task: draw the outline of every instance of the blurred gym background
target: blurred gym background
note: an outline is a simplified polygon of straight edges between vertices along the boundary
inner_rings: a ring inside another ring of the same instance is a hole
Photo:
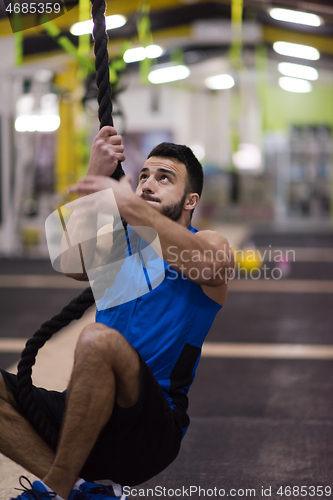
[[[203,198],[194,222],[200,227],[210,227],[216,223],[285,225],[327,227],[332,217],[331,201],[332,195],[333,55],[333,8],[329,0],[315,2],[252,0],[197,1],[193,0],[109,0],[107,4],[108,28],[111,80],[113,87],[115,128],[124,136],[127,156],[123,169],[135,177],[148,153],[157,142],[167,140],[190,145],[202,162],[206,178]],[[0,107],[1,171],[0,254],[4,256],[48,257],[44,234],[44,223],[48,214],[67,201],[65,188],[86,172],[91,142],[98,130],[96,94],[91,32],[89,2],[51,2],[47,5],[52,14],[32,14],[31,0],[20,4],[15,13],[10,0],[2,0],[0,6]]]

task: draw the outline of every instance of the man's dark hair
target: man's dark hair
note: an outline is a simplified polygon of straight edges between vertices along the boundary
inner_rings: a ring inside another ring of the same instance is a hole
[[[201,164],[195,156],[193,152],[189,147],[172,143],[164,142],[157,146],[149,153],[148,158],[152,157],[152,156],[176,159],[185,165],[187,172],[186,193],[190,192],[197,193],[200,198],[203,187],[203,169]]]

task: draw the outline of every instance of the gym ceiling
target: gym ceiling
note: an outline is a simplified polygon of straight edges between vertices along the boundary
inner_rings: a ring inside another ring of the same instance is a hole
[[[175,49],[181,49],[184,54],[184,60],[188,63],[201,61],[213,57],[226,54],[230,47],[231,37],[226,34],[230,32],[231,9],[231,0],[150,0],[150,14],[151,26],[154,42],[164,46],[167,51],[164,59]],[[244,0],[243,21],[249,25],[260,27],[259,34],[251,35],[251,29],[244,41],[244,48],[252,49],[259,43],[266,44],[270,58],[280,59],[273,51],[272,44],[278,40],[313,46],[321,52],[321,59],[314,64],[320,68],[333,69],[333,9],[332,0],[299,1],[295,0]],[[119,52],[122,43],[127,40],[137,43],[137,27],[136,22],[140,13],[138,0],[107,0],[107,15],[120,14],[126,16],[127,22],[123,27],[108,31],[110,41],[109,50],[111,58]],[[23,62],[35,62],[46,56],[61,54],[62,51],[56,42],[46,32],[42,25],[23,31]],[[273,7],[279,7],[318,14],[324,22],[319,28],[272,20],[268,10]],[[70,28],[78,19],[78,1],[64,0],[68,9],[66,14],[53,20],[64,35],[77,45],[79,38],[70,34]],[[6,15],[4,0],[0,0],[0,37],[12,34],[10,23]],[[209,30],[210,22],[212,27],[219,23],[224,36],[216,36],[216,30]],[[200,25],[208,27],[207,36],[198,35]],[[29,3],[37,0],[24,0]]]

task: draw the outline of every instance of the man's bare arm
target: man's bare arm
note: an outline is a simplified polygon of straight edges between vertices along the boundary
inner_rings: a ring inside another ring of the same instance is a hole
[[[88,176],[71,188],[71,192],[84,193],[94,193],[109,188],[113,189],[120,215],[132,226],[144,226],[155,229],[159,237],[162,250],[162,256],[171,266],[199,284],[210,286],[219,286],[227,281],[228,275],[234,264],[232,252],[226,238],[215,232],[205,231],[194,234],[180,224],[161,214],[133,192],[128,179],[124,178],[119,182],[102,176]],[[144,230],[140,236],[145,237]]]
[[[61,270],[67,276],[80,281],[89,281],[87,272],[89,271],[90,279],[93,275],[93,270],[96,270],[97,274],[99,269],[107,262],[112,248],[113,240],[113,224],[108,224],[97,231],[97,215],[85,213],[79,215],[74,213],[71,218],[66,229],[66,233],[63,237],[62,242],[63,249],[61,257]],[[71,248],[66,249],[71,238],[74,244]],[[74,242],[80,242],[79,244]]]
[[[135,195],[130,203],[120,208],[120,213],[131,226],[146,226],[155,229],[158,233],[164,260],[193,281],[208,286],[219,286],[227,282],[228,276],[234,266],[234,260],[233,253],[226,238],[215,231],[201,231],[195,234],[183,226],[159,213],[140,198]]]
[[[95,269],[101,267],[106,261],[110,253],[113,241],[112,234],[112,228],[108,227],[97,232],[97,210],[95,214],[88,202],[85,206],[83,197],[68,222],[62,241],[61,270],[68,276],[81,281],[88,281],[87,270]],[[106,126],[101,129],[93,142],[87,175],[96,175],[111,176],[115,170],[119,161],[125,161],[124,150],[122,143],[122,137],[118,135],[114,127]]]

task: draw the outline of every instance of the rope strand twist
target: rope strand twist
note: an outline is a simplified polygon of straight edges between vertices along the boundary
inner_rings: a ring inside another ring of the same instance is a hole
[[[80,319],[86,310],[90,308],[95,302],[94,296],[91,288],[89,287],[62,309],[62,311],[41,325],[41,326],[27,342],[26,346],[21,355],[21,359],[18,365],[17,378],[18,382],[19,398],[24,414],[38,433],[52,449],[56,451],[58,440],[58,432],[39,406],[34,397],[31,375],[39,349],[56,333],[74,320]],[[98,113],[101,128],[106,125],[113,126],[112,113],[111,88],[110,84],[108,52],[107,50],[108,38],[105,25],[105,0],[92,0],[92,16],[94,23],[93,31],[96,74],[96,81],[98,89],[98,102],[99,106]],[[118,180],[125,174],[119,161],[117,167],[112,177]],[[108,279],[101,277],[98,296],[104,293]],[[126,223],[122,221],[124,227],[126,232]],[[112,249],[110,259],[112,260]]]

